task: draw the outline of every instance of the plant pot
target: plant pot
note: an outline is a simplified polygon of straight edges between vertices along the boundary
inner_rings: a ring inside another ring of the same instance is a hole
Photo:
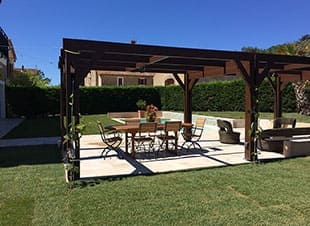
[[[146,121],[149,122],[155,122],[155,118],[146,118]]]
[[[138,110],[138,118],[144,118],[145,116],[145,111],[143,110]]]

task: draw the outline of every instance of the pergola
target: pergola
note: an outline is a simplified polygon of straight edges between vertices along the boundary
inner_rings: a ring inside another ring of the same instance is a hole
[[[289,81],[305,80],[310,79],[310,58],[306,57],[282,55],[263,54],[231,51],[226,51],[186,48],[170,47],[97,41],[70,39],[63,39],[63,46],[59,60],[59,66],[61,73],[61,120],[62,138],[68,140],[63,147],[65,151],[69,150],[73,145],[77,150],[75,158],[79,159],[79,137],[75,134],[74,139],[67,134],[74,133],[71,128],[79,122],[79,87],[90,70],[126,71],[135,72],[148,72],[171,73],[175,78],[184,91],[184,122],[192,122],[192,90],[199,79],[208,76],[241,75],[246,82],[245,95],[245,159],[252,161],[257,159],[254,143],[255,134],[247,131],[257,131],[257,89],[266,77],[270,83],[274,92],[274,117],[281,117],[281,88]],[[179,76],[179,74],[184,74],[183,81]],[[75,165],[80,166],[77,160]]]

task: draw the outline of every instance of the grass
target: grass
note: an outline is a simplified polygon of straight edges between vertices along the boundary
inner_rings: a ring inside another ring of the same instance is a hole
[[[25,119],[19,126],[15,128],[3,137],[5,139],[20,138],[43,137],[60,136],[60,124],[59,117],[50,117],[46,118],[30,119]],[[83,134],[98,134],[98,129],[96,125],[96,120],[101,120],[104,125],[113,124],[119,124],[112,120],[108,119],[106,114],[99,115],[84,115],[81,119],[81,123],[85,124],[86,128]]]
[[[7,134],[3,137],[4,139],[19,138],[43,137],[60,136],[60,126],[59,117],[50,117],[46,118],[26,119],[22,122],[22,123]]]
[[[106,114],[101,114],[99,115],[83,115],[81,118],[81,123],[86,125],[84,132],[83,130],[83,134],[98,134],[98,128],[96,123],[99,119],[105,127],[107,125],[112,125],[121,124],[108,118]]]
[[[107,180],[95,180],[79,183],[75,189],[68,190],[64,181],[64,174],[63,165],[55,161],[59,156],[58,151],[55,146],[39,147],[15,148],[15,152],[26,152],[34,158],[40,153],[42,158],[45,153],[51,158],[54,152],[53,161],[38,164],[36,159],[25,164],[20,155],[11,156],[9,163],[0,162],[0,225],[310,225],[310,191],[309,187],[310,183],[310,158],[299,158],[274,162],[266,164],[250,164],[231,167],[219,168],[144,176],[127,177]],[[1,159],[13,150],[2,149],[0,153],[2,154]]]

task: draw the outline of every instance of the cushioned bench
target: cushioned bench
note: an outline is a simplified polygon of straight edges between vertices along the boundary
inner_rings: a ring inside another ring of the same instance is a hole
[[[291,140],[283,142],[283,154],[285,157],[289,157],[306,156],[310,156],[310,138],[306,139],[296,139],[292,138]]]
[[[298,128],[281,128],[269,129],[262,131],[257,141],[257,148],[264,151],[269,151],[281,153],[283,152],[283,144],[285,141],[289,141],[293,139],[297,136],[300,138],[305,137],[309,137],[310,135],[310,127],[302,127]]]

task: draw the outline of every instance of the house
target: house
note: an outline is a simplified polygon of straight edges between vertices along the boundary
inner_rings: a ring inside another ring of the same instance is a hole
[[[5,92],[5,86],[7,78],[10,77],[14,69],[14,64],[16,60],[16,55],[13,46],[12,42],[8,37],[2,28],[0,26],[0,118],[4,118],[6,117],[6,113]]]
[[[15,68],[14,71],[19,72],[27,73],[35,75],[38,75],[39,74],[39,70],[36,68],[25,68],[23,64],[21,68]]]
[[[102,71],[92,70],[87,75],[84,80],[84,86],[103,86],[107,85],[120,86],[136,85],[149,86],[160,86],[175,85],[179,85],[172,74],[162,73],[152,73],[130,72],[108,71]],[[180,77],[183,81],[183,75],[180,75]]]

